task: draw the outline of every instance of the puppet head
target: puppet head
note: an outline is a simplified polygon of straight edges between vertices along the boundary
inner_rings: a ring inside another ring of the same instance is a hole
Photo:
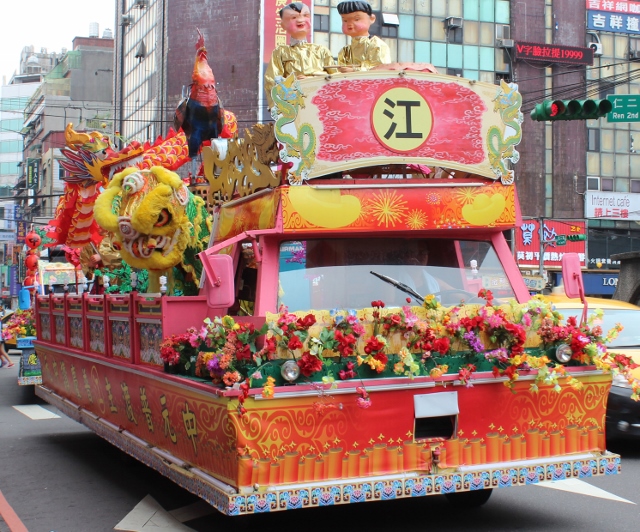
[[[369,35],[369,28],[375,22],[376,18],[369,3],[362,0],[355,1],[345,1],[338,4],[337,9],[342,19],[342,28],[343,34],[353,37],[365,37]]]

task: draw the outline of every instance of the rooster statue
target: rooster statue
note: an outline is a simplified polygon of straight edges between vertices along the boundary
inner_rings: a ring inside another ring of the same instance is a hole
[[[197,29],[199,37],[196,46],[196,55],[189,96],[180,103],[174,115],[174,126],[176,130],[182,129],[187,137],[189,156],[192,161],[192,179],[197,175],[197,167],[195,159],[204,143],[218,137],[231,138],[237,131],[237,122],[234,114],[222,108],[215,86],[215,78],[207,60],[207,52],[202,33]]]

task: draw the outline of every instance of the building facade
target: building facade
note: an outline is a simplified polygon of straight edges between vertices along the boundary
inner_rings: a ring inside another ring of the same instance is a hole
[[[640,66],[640,2],[591,0],[572,2],[536,0],[525,3],[506,0],[369,0],[377,20],[371,31],[386,40],[394,62],[432,63],[440,72],[491,83],[516,82],[523,97],[523,139],[518,149],[521,156],[516,169],[517,188],[526,226],[514,233],[514,247],[531,261],[522,260],[523,267],[544,270],[559,268],[564,248],[546,239],[582,231],[589,239],[577,245],[587,270],[615,273],[618,265],[610,258],[613,254],[640,249],[640,117],[629,121],[581,120],[558,122],[534,122],[528,115],[535,105],[545,100],[597,99],[640,94],[637,72]],[[127,138],[152,139],[169,131],[175,107],[187,93],[191,78],[198,28],[203,32],[219,94],[225,106],[238,114],[240,130],[254,122],[268,119],[261,77],[274,47],[287,41],[279,25],[278,11],[289,2],[282,0],[245,0],[241,9],[235,0],[195,3],[184,0],[117,0],[115,106],[116,126]],[[340,0],[308,0],[314,21],[313,41],[328,47],[335,57],[347,42],[336,7]],[[563,50],[577,50],[587,60],[566,62],[556,54]],[[523,243],[532,223],[540,237],[532,245]],[[628,208],[605,209],[610,203],[623,202]],[[544,52],[540,55],[522,53],[524,46]]]
[[[25,219],[30,220],[36,217],[52,218],[60,195],[64,189],[63,172],[57,161],[62,157],[60,149],[65,146],[63,131],[70,122],[76,131],[104,129],[106,133],[113,133],[113,106],[112,102],[113,86],[114,40],[110,38],[88,37],[76,37],[73,41],[73,47],[45,77],[26,105],[22,132],[24,140],[23,159],[15,188],[15,198]]]

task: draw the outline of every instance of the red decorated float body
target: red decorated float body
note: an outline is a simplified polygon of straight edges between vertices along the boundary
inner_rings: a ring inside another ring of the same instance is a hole
[[[429,245],[428,271],[444,287],[437,297],[442,306],[473,298],[483,287],[498,296],[524,302],[530,298],[503,233],[518,223],[517,200],[508,165],[499,168],[520,139],[519,123],[507,108],[520,105],[512,89],[431,74],[380,72],[333,76],[301,81],[306,107],[297,106],[290,122],[276,122],[276,133],[290,183],[235,199],[218,209],[213,246],[202,257],[217,282],[204,281],[201,297],[174,297],[140,294],[92,296],[37,296],[38,351],[44,380],[37,393],[69,416],[230,515],[438,494],[449,494],[556,480],[618,473],[620,457],[605,450],[604,420],[611,377],[586,364],[565,369],[582,387],[581,391],[563,381],[531,388],[538,371],[522,371],[515,383],[480,366],[466,383],[458,373],[407,375],[372,371],[362,364],[358,378],[338,379],[344,361],[334,357],[334,373],[323,370],[325,385],[302,378],[288,384],[279,379],[269,399],[262,385],[252,387],[240,406],[241,389],[213,385],[209,380],[166,373],[158,352],[162,339],[250,304],[252,315],[234,319],[259,325],[276,319],[281,304],[302,316],[312,309],[319,321],[339,309],[366,312],[374,299],[399,308],[409,296],[370,271],[409,285],[419,285],[411,269],[416,253],[404,254],[414,241]],[[374,110],[389,100],[401,107],[400,132],[411,129],[409,100],[429,107],[431,124],[418,132],[426,141],[403,150],[402,138],[389,142],[391,126]],[[225,284],[234,286],[235,301],[222,305],[216,291]],[[350,131],[334,120],[350,101]],[[233,265],[230,276],[216,259],[225,254]],[[294,134],[305,130],[304,142],[296,151]],[[505,104],[495,112],[501,97]]]

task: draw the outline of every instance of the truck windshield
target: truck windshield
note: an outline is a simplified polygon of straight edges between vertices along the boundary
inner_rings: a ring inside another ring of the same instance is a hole
[[[409,304],[418,306],[421,302],[389,281],[378,276],[384,276],[407,287],[422,297],[433,293],[443,305],[454,305],[462,302],[479,302],[477,295],[481,287],[491,289],[495,297],[514,297],[514,292],[491,243],[484,241],[441,239],[360,238],[356,239],[326,239],[282,242],[280,246],[278,304],[287,306],[289,311],[308,310],[356,309],[370,307],[373,300],[381,300],[388,306],[397,307]]]

